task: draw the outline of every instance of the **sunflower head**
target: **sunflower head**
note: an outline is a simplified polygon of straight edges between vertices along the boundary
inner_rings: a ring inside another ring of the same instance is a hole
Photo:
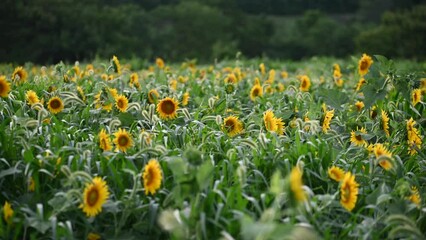
[[[182,106],[186,106],[188,104],[190,96],[188,92],[185,92],[182,97],[182,102],[181,100]]]
[[[362,134],[366,134],[367,132],[365,128],[363,126],[359,131],[357,127],[357,131],[351,131],[351,136],[350,141],[356,146],[366,146],[367,144],[367,142],[364,138],[363,140]]]
[[[386,136],[390,136],[389,129],[389,119],[388,114],[384,111],[382,109],[381,113],[382,121],[382,126],[384,131],[386,135]]]
[[[28,75],[26,71],[22,66],[15,68],[15,69],[12,75],[12,80],[18,82],[18,83],[22,83],[26,81]]]
[[[328,173],[329,177],[335,181],[339,182],[344,179],[343,178],[345,174],[344,170],[336,166],[333,166],[328,169]]]
[[[363,78],[360,78],[358,82],[356,88],[357,93],[366,82],[365,78],[361,77]]]
[[[10,87],[10,83],[6,81],[6,77],[4,76],[0,76],[0,97],[4,98],[8,97],[9,93],[11,89]]]
[[[110,151],[112,149],[110,137],[108,133],[107,133],[105,129],[102,129],[99,134],[98,136],[99,138],[99,144],[100,148],[104,151]]]
[[[116,147],[116,149],[121,151],[125,152],[133,145],[133,141],[130,134],[125,130],[120,128],[117,132],[114,133],[115,138],[113,141]]]
[[[392,153],[388,150],[387,149],[383,144],[377,143],[374,146],[374,153],[376,157],[376,158],[380,158],[382,156],[386,156],[384,157],[390,158],[392,157]]]
[[[300,90],[305,92],[308,91],[309,91],[311,84],[310,78],[306,75],[302,75],[304,76],[301,76],[300,81],[301,81],[300,86]]]
[[[159,94],[157,90],[155,89],[151,89],[148,93],[148,102],[152,104],[152,103],[156,103],[158,98],[159,98],[160,95]]]
[[[356,204],[358,193],[358,188],[359,184],[355,181],[355,175],[352,175],[352,173],[348,172],[344,175],[342,182],[341,181],[340,194],[340,202],[343,207],[348,211],[352,211]]]
[[[64,105],[62,99],[56,96],[51,98],[50,99],[48,102],[48,108],[51,113],[56,114],[64,110]]]
[[[290,178],[290,185],[291,191],[294,197],[297,202],[302,202],[306,200],[307,198],[305,191],[303,190],[302,173],[302,172],[298,166],[296,166],[291,170],[289,180]]]
[[[165,65],[164,60],[161,58],[156,58],[156,64],[158,68],[163,69]]]
[[[3,216],[6,222],[9,223],[11,222],[11,219],[14,213],[14,212],[9,202],[7,201],[5,201],[3,208]]]
[[[263,96],[263,89],[261,85],[260,84],[256,84],[251,88],[250,95],[250,99],[253,101],[255,101],[257,97],[259,97]]]
[[[332,117],[333,119],[334,113],[334,108],[333,110],[327,111],[326,110],[325,116],[323,122],[322,129],[324,133],[327,133],[328,129],[330,129],[330,124]]]
[[[175,119],[177,115],[177,111],[179,107],[178,104],[178,102],[173,98],[167,97],[163,99],[157,104],[157,111],[161,119],[166,120],[168,120]]]
[[[91,183],[86,184],[83,194],[83,203],[79,206],[88,217],[94,217],[102,211],[102,205],[105,203],[109,196],[108,188],[106,182],[99,177],[95,177]]]
[[[264,112],[263,117],[265,128],[269,131],[276,131],[277,129],[276,119],[274,113],[273,114],[272,110],[266,110],[268,111]]]
[[[265,65],[264,63],[260,63],[259,68],[260,71],[262,75],[265,75],[266,72]]]
[[[359,59],[358,66],[358,71],[361,77],[367,74],[371,65],[372,65],[373,61],[371,57],[364,53],[360,60]]]
[[[117,57],[114,55],[111,61],[114,72],[118,74],[121,74],[121,66],[119,61]]]
[[[415,204],[419,207],[420,207],[421,203],[421,198],[418,190],[416,186],[412,186],[411,189],[411,193],[409,197],[408,196],[408,200],[409,200]]]
[[[362,101],[358,101],[354,104],[355,106],[355,107],[359,113],[362,109],[363,109],[365,105],[364,104]]]
[[[239,119],[237,119],[239,118],[234,116],[230,116],[226,118],[225,118],[223,122],[222,129],[224,132],[228,134],[228,136],[233,137],[241,133],[243,129],[243,125]]]
[[[126,97],[123,95],[118,95],[115,99],[115,105],[117,109],[121,112],[126,112],[128,107],[128,101],[127,97]]]
[[[145,167],[142,176],[143,183],[145,191],[146,196],[150,193],[153,195],[160,188],[162,179],[162,173],[160,165],[156,159],[151,159]]]
[[[280,74],[280,76],[284,79],[288,78],[288,72],[286,71],[282,71]]]
[[[422,90],[420,89],[414,89],[412,93],[412,103],[414,107],[417,103],[421,102],[422,94]]]

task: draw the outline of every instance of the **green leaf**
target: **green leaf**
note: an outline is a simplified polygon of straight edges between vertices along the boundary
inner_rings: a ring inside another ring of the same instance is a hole
[[[346,93],[336,89],[321,89],[319,92],[319,96],[323,98],[326,103],[327,104],[336,109],[340,110],[344,109],[342,107],[342,105],[348,102],[349,100],[349,98]]]
[[[126,113],[120,113],[118,116],[119,120],[121,121],[122,125],[126,126],[130,126],[135,120],[134,116],[130,113],[124,112]]]
[[[200,188],[202,189],[208,186],[210,182],[210,180],[213,174],[214,167],[211,162],[212,161],[206,161],[206,162],[202,164],[199,168],[196,176],[197,182]]]

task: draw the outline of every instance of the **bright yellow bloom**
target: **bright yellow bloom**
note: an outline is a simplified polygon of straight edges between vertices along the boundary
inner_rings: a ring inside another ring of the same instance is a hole
[[[145,194],[148,195],[148,193],[155,194],[156,191],[160,188],[162,179],[162,173],[160,165],[156,159],[151,159],[145,167],[142,175],[143,183],[145,191]]]
[[[283,118],[275,118],[276,125],[277,127],[277,131],[276,129],[277,134],[282,135],[284,134],[284,123],[282,119]]]
[[[286,89],[285,88],[284,84],[280,83],[278,83],[276,88],[278,92],[282,92]]]
[[[328,169],[328,174],[330,178],[338,182],[341,182],[339,181],[343,180],[345,174],[344,170],[336,166],[333,166]]]
[[[414,89],[412,93],[412,103],[414,107],[417,103],[421,102],[422,94],[422,93],[421,89]]]
[[[233,84],[238,82],[238,80],[234,73],[229,73],[231,74],[228,74],[226,78],[224,80],[225,83],[228,84]]]
[[[330,124],[332,117],[333,119],[334,113],[334,108],[333,110],[327,111],[326,111],[322,126],[322,129],[324,133],[327,133],[328,129],[330,129]]]
[[[169,84],[170,88],[175,91],[176,91],[177,87],[177,80],[171,80]]]
[[[360,76],[363,76],[367,74],[369,70],[369,69],[373,62],[372,58],[364,53],[362,57],[359,61],[358,64],[358,71]]]
[[[6,201],[3,207],[3,212],[4,218],[7,223],[10,223],[12,217],[14,213],[14,212],[9,202],[7,201]]]
[[[390,136],[389,129],[389,119],[388,114],[384,111],[382,109],[381,113],[382,121],[382,126],[384,131],[386,135],[386,136]]]
[[[296,166],[291,170],[290,177],[290,186],[291,190],[294,195],[294,196],[297,201],[298,202],[302,202],[306,200],[307,198],[305,191],[303,190],[302,173],[300,169]]]
[[[22,66],[15,68],[15,69],[12,75],[12,80],[14,81],[18,81],[18,83],[22,83],[26,81],[28,75],[26,71]]]
[[[333,72],[333,76],[335,80],[340,79],[342,76],[341,72],[339,71],[341,70],[334,70]]]
[[[126,97],[123,95],[118,95],[115,99],[115,105],[117,109],[121,112],[126,112],[128,107],[128,101],[127,97]]]
[[[355,104],[355,106],[358,112],[360,112],[364,107],[365,106],[363,102],[361,101],[357,101]]]
[[[186,106],[188,104],[190,96],[188,92],[185,92],[182,96],[182,102],[181,100],[182,106]]]
[[[6,98],[7,96],[8,98],[8,95],[11,89],[10,88],[10,84],[7,80],[6,82],[6,77],[4,76],[0,76],[0,97]]]
[[[358,188],[359,184],[355,181],[355,175],[351,175],[353,174],[349,172],[347,172],[344,176],[342,181],[340,190],[341,194],[340,204],[348,211],[352,211],[356,204],[358,193]]]
[[[376,157],[377,160],[378,158],[378,163],[381,167],[387,171],[393,168],[393,163],[392,154],[383,144],[377,143],[374,146],[374,153]]]
[[[81,86],[77,86],[77,90],[78,94],[82,101],[83,99],[84,103],[86,101],[86,97],[84,93],[83,88]]]
[[[288,72],[284,71],[282,71],[281,74],[280,74],[283,79],[289,78],[288,77]]]
[[[352,130],[351,132],[351,136],[350,141],[356,146],[365,146],[367,145],[367,141],[364,139],[363,139],[361,134],[366,134],[367,132],[365,128],[363,127],[359,130],[358,131],[358,127],[356,132]]]
[[[264,63],[261,63],[259,66],[260,71],[262,75],[265,75],[266,72]]]
[[[137,73],[132,73],[130,76],[130,81],[129,85],[132,87],[133,86],[139,89],[140,87],[139,78]]]
[[[117,74],[121,74],[121,66],[119,61],[117,57],[114,55],[112,59],[112,65],[115,73],[116,72]]]
[[[411,190],[411,194],[408,198],[408,200],[409,200],[415,204],[419,207],[420,207],[421,203],[421,198],[418,190],[416,186],[412,186]]]
[[[91,183],[87,183],[83,195],[83,201],[79,206],[82,210],[89,217],[94,217],[102,211],[102,205],[105,203],[109,196],[108,188],[106,182],[99,177],[95,177]]]
[[[52,97],[48,102],[48,108],[51,113],[56,114],[62,111],[63,111],[64,107],[63,101],[58,97]]]
[[[361,88],[366,82],[366,80],[362,77],[361,79],[360,77],[358,84],[357,82],[356,91],[359,91]]]
[[[93,233],[89,233],[87,237],[87,240],[100,240],[101,238],[101,236],[97,234]]]
[[[152,103],[156,103],[158,98],[159,98],[160,95],[159,94],[157,90],[155,89],[151,89],[148,93],[148,102],[152,104]]]
[[[271,84],[274,82],[276,73],[274,69],[271,69],[268,74],[268,80],[267,78],[266,83]]]
[[[109,134],[107,134],[105,129],[102,129],[99,134],[99,144],[100,148],[104,151],[110,151],[112,148],[111,142]]]
[[[276,131],[277,129],[276,119],[272,110],[267,110],[263,115],[264,124],[267,131]]]
[[[420,137],[420,133],[418,129],[413,126],[417,123],[412,119],[414,118],[410,118],[407,122],[407,133],[409,149],[408,152],[409,150],[410,155],[413,155],[417,153],[417,152],[414,146],[415,146],[420,149],[421,148],[422,140]]]
[[[156,58],[156,64],[158,68],[163,69],[165,65],[164,60],[161,58]]]
[[[228,116],[230,117],[225,118],[222,126],[222,130],[226,133],[228,134],[228,136],[232,137],[241,133],[243,129],[243,125],[239,119],[238,121],[238,117],[232,116]]]
[[[34,177],[30,177],[28,185],[28,190],[32,192],[36,191],[35,190],[35,182],[33,178]]]
[[[133,145],[133,141],[130,134],[125,130],[120,128],[117,132],[114,133],[115,138],[113,141],[116,146],[116,149],[125,152]]]
[[[301,91],[309,91],[311,84],[310,78],[306,75],[302,75],[304,76],[301,76],[300,81],[301,81],[300,88]]]
[[[161,119],[166,120],[170,120],[176,118],[178,107],[179,109],[178,102],[173,98],[167,97],[163,99],[157,104],[157,111]]]

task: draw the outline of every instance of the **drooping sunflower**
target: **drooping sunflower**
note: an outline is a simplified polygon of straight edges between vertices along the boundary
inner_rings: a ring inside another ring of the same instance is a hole
[[[410,155],[413,155],[417,153],[417,152],[414,146],[415,146],[420,149],[421,148],[422,140],[420,137],[420,133],[418,129],[413,126],[417,123],[412,119],[414,118],[410,118],[407,122],[407,127],[406,125],[407,130],[407,134],[408,140],[409,149],[408,150]]]
[[[327,133],[328,129],[330,129],[330,124],[332,117],[333,119],[334,113],[334,109],[329,111],[328,112],[327,110],[323,121],[322,128],[323,132],[326,133]]]
[[[381,167],[387,171],[388,171],[393,168],[394,165],[392,157],[392,153],[388,150],[386,148],[383,144],[377,143],[374,146],[374,153],[378,162],[378,163]]]
[[[253,101],[255,101],[257,97],[263,96],[263,89],[261,85],[260,84],[256,84],[251,88],[250,95],[250,99]]]
[[[422,95],[422,90],[420,89],[414,89],[412,93],[412,102],[413,106],[414,106],[421,101]]]
[[[156,58],[156,64],[158,68],[163,69],[165,65],[164,60],[161,58]]]
[[[182,102],[181,100],[182,106],[184,106],[188,105],[188,104],[190,96],[188,92],[185,92],[182,96]]]
[[[264,112],[263,117],[265,127],[267,130],[268,131],[276,131],[277,129],[276,119],[274,113],[273,114],[272,110],[266,110],[268,111]]]
[[[270,84],[274,84],[272,83],[274,82],[276,73],[274,69],[271,69],[268,74],[268,80],[267,78],[266,83]]]
[[[9,223],[10,223],[12,217],[14,213],[14,212],[9,202],[7,201],[5,201],[3,208],[3,216],[6,222]]]
[[[260,71],[262,75],[265,75],[266,71],[264,63],[261,63],[259,66]]]
[[[115,99],[115,105],[117,109],[121,112],[126,112],[128,107],[128,100],[126,96],[122,95],[118,95]]]
[[[420,207],[421,203],[421,198],[418,190],[416,186],[412,186],[411,189],[411,194],[408,198],[408,200],[409,200],[415,204],[419,207]]]
[[[290,187],[293,194],[297,202],[302,202],[306,200],[307,198],[305,191],[303,190],[302,173],[299,167],[295,166],[291,171],[290,176]]]
[[[174,91],[178,90],[177,89],[177,82],[178,84],[177,80],[173,79],[174,80],[171,80],[169,84],[171,90],[172,89]]]
[[[362,57],[359,61],[358,64],[358,71],[361,77],[367,74],[371,65],[372,65],[373,61],[371,57],[364,53]]]
[[[87,183],[83,193],[83,201],[79,206],[88,217],[94,217],[102,211],[102,205],[105,203],[109,196],[108,188],[106,182],[99,177],[95,177],[91,183]]]
[[[288,72],[286,71],[282,71],[280,74],[280,76],[284,79],[288,78]]]
[[[107,133],[105,129],[102,129],[99,134],[99,144],[100,148],[104,151],[110,151],[112,148],[110,137],[108,133]]]
[[[152,103],[156,103],[158,98],[159,98],[160,95],[159,94],[157,90],[155,89],[151,89],[148,93],[148,102],[152,104]]]
[[[4,76],[0,76],[0,97],[4,98],[8,97],[8,95],[11,89],[10,88],[10,84],[7,80],[6,82],[6,77]]]
[[[50,99],[48,102],[48,108],[51,113],[56,114],[62,112],[64,108],[64,104],[61,98],[60,98],[56,96],[51,98]]]
[[[389,129],[389,118],[387,113],[386,112],[382,110],[381,112],[382,122],[382,126],[384,131],[386,135],[387,136],[389,137],[390,136]]]
[[[358,101],[354,104],[358,112],[360,112],[364,107],[365,106],[363,102],[362,101]]]
[[[176,118],[178,107],[179,109],[178,102],[173,98],[167,97],[163,99],[157,104],[157,111],[161,119],[166,120],[170,120]]]
[[[115,73],[116,72],[117,74],[121,74],[121,66],[119,61],[117,57],[114,55],[111,62],[113,67]]]
[[[243,128],[243,124],[241,122],[238,118],[239,117],[232,116],[228,116],[230,117],[225,118],[223,123],[222,125],[222,129],[226,134],[227,132],[228,136],[232,137],[242,132]]]
[[[160,188],[162,179],[162,174],[161,167],[159,163],[156,159],[151,159],[145,167],[143,173],[142,178],[146,196],[150,193],[150,194],[154,195],[159,188]]]
[[[129,84],[131,87],[134,86],[137,88],[140,88],[139,79],[138,74],[136,73],[132,73],[130,76],[130,80]]]
[[[231,73],[227,75],[224,80],[224,83],[229,84],[234,84],[238,82],[238,80],[234,73]]]
[[[276,125],[277,127],[277,131],[276,129],[277,134],[282,135],[284,134],[284,123],[282,119],[283,118],[275,118]]]
[[[124,129],[121,129],[121,128],[116,132],[114,134],[115,138],[113,141],[117,149],[121,151],[125,152],[133,145],[133,141],[130,134]]]
[[[305,92],[308,91],[309,91],[311,84],[310,78],[306,75],[304,75],[300,77],[301,84],[300,85],[300,90]]]
[[[365,128],[363,126],[359,131],[358,127],[356,132],[352,130],[351,133],[350,141],[356,146],[365,146],[367,145],[367,141],[366,140],[362,138],[362,134],[366,134],[367,132]]]
[[[35,190],[35,182],[33,178],[34,177],[30,177],[29,181],[28,182],[28,190],[32,192],[36,191]]]
[[[358,82],[356,88],[357,93],[366,82],[365,78],[361,77],[363,78],[360,78]]]
[[[13,81],[17,81],[18,83],[22,83],[26,81],[28,75],[26,71],[22,66],[15,68],[13,73],[12,75],[12,79]]]
[[[351,172],[347,172],[344,176],[341,184],[340,191],[341,193],[340,198],[341,196],[340,202],[343,207],[348,211],[352,211],[356,204],[358,193],[358,189],[359,185],[355,180],[355,176]]]
[[[343,180],[345,174],[344,170],[339,167],[335,166],[333,166],[328,169],[328,174],[330,178],[338,182],[341,182],[339,181]]]
[[[84,102],[86,101],[86,96],[85,96],[83,88],[81,86],[77,86],[77,92],[80,99]]]

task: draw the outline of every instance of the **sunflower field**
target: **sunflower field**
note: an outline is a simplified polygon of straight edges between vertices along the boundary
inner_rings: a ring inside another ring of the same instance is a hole
[[[364,54],[344,60],[317,57],[301,62],[285,62],[255,59],[237,59],[198,66],[196,62],[189,60],[179,64],[168,64],[160,57],[153,63],[129,60],[125,61],[113,56],[110,61],[39,66],[28,63],[23,66],[0,65],[0,239],[324,239],[426,239],[426,155],[424,138],[426,127],[426,64],[405,61],[393,61],[381,56]]]

